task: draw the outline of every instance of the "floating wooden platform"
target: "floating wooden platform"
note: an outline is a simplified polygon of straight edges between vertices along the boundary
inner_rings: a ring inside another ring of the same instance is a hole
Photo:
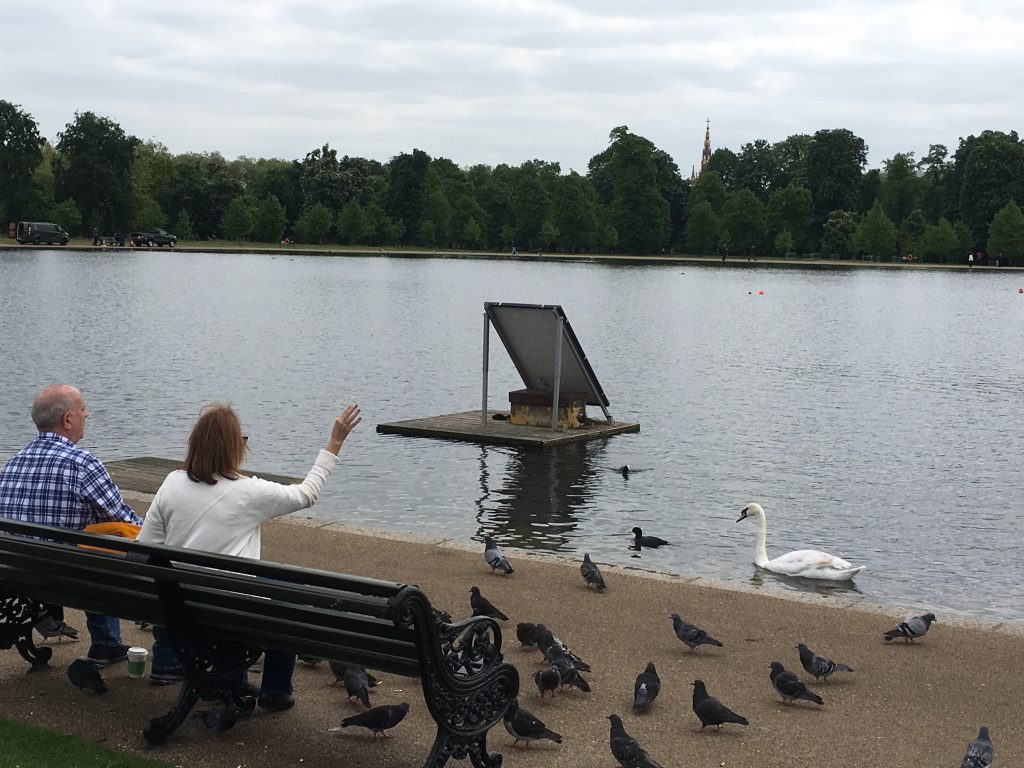
[[[105,463],[106,468],[117,486],[123,490],[149,494],[154,494],[168,474],[182,466],[182,461],[155,457],[139,457]],[[242,472],[248,475],[257,475],[261,478],[284,484],[293,484],[301,482],[302,478],[262,472]]]
[[[641,426],[637,423],[613,422],[607,423],[602,420],[581,428],[562,431],[553,431],[548,427],[522,426],[491,418],[496,413],[508,415],[505,411],[488,411],[486,422],[482,422],[479,409],[459,413],[380,424],[376,427],[377,433],[445,439],[453,439],[479,443],[508,445],[536,449],[603,438],[618,434],[639,432]]]

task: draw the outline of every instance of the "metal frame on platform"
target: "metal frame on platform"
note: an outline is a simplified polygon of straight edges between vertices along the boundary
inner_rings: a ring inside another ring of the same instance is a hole
[[[488,408],[489,345],[490,327],[493,326],[527,388],[551,389],[553,394],[551,429],[556,430],[560,394],[564,383],[569,391],[586,393],[586,404],[600,406],[608,423],[612,423],[613,419],[608,409],[609,402],[565,314],[560,305],[537,305],[496,302],[484,302],[481,421],[486,424]],[[544,334],[545,315],[551,315],[554,353],[553,362],[548,364],[543,361],[542,343],[547,339],[537,339]],[[563,349],[568,349],[569,355],[563,354]]]

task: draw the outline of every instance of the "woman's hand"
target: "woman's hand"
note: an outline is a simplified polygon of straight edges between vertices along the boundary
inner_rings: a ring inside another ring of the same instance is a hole
[[[341,446],[353,428],[361,422],[360,408],[354,403],[347,406],[343,412],[336,418],[333,424],[331,436],[324,449],[337,455]]]

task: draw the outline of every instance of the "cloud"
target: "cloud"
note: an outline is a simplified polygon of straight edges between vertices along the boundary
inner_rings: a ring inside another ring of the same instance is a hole
[[[883,1],[820,2],[721,0],[693,9],[662,1],[449,0],[434,2],[321,2],[109,0],[87,4],[48,0],[5,11],[6,30],[47,28],[48,38],[8,33],[0,53],[5,98],[29,110],[52,141],[77,110],[103,113],[140,138],[156,138],[175,152],[220,151],[226,156],[298,158],[327,141],[344,153],[383,160],[416,147],[464,165],[544,159],[584,172],[588,158],[605,148],[610,128],[626,124],[672,154],[684,174],[699,157],[705,118],[711,116],[713,144],[737,150],[744,142],[846,126],[866,140],[873,166],[900,150],[923,154],[933,142],[955,147],[957,138],[988,128],[1011,130],[1018,42],[1024,35],[1024,3]]]

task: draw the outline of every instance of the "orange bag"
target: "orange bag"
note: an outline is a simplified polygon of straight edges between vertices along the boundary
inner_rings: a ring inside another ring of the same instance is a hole
[[[102,522],[88,525],[84,528],[84,532],[107,535],[117,536],[134,540],[138,536],[141,526],[129,523],[119,522]],[[83,545],[83,547],[113,554],[123,554],[116,550],[111,550],[90,545]]]

